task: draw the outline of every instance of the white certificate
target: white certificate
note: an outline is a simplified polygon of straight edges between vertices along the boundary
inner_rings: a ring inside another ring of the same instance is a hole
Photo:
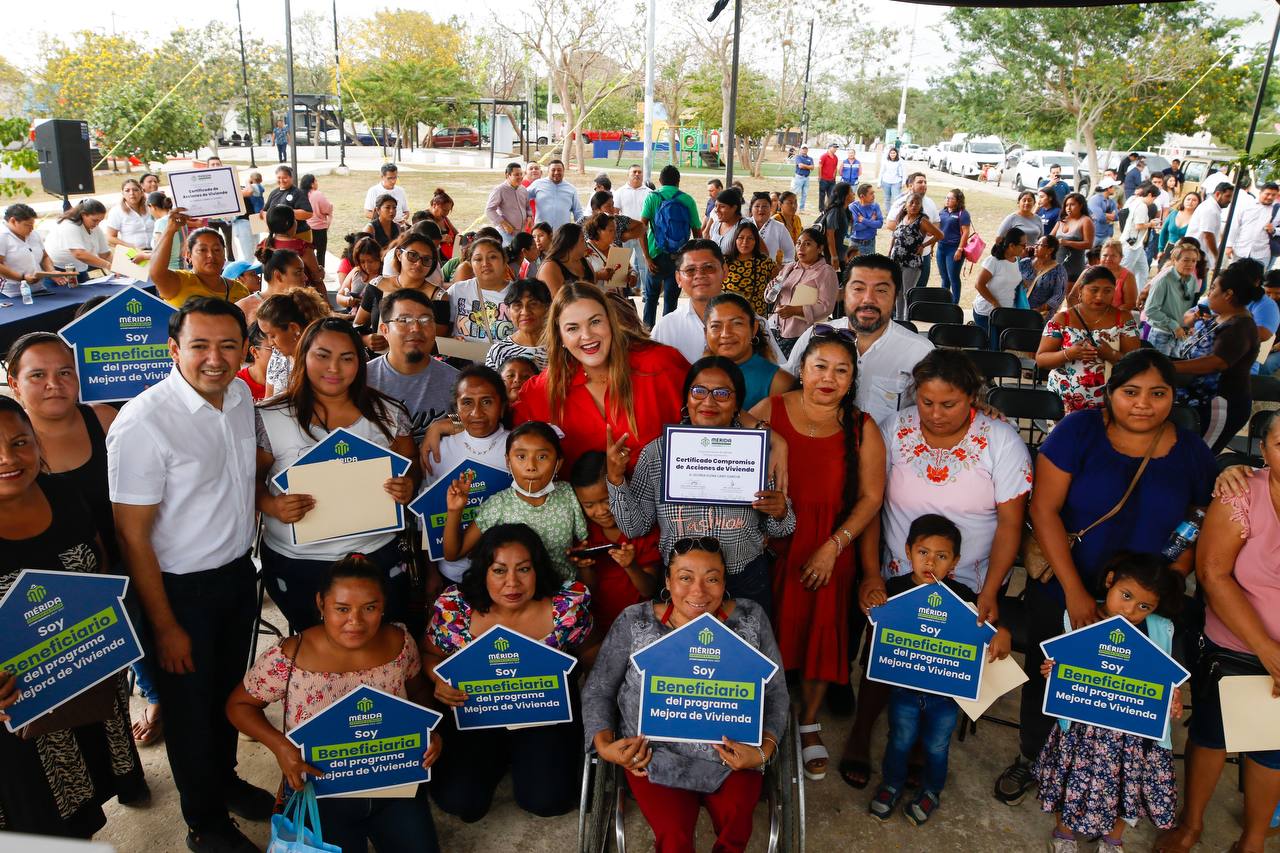
[[[394,500],[382,487],[392,475],[391,456],[382,456],[374,459],[349,462],[338,460],[296,465],[289,469],[290,494],[310,494],[317,504],[301,519],[293,524],[294,544],[298,545],[403,529],[403,518]]]
[[[767,432],[760,430],[703,428],[688,426],[668,426],[663,430],[664,464],[662,501],[672,503],[749,504],[758,500],[756,493],[766,488],[768,448]]]
[[[175,207],[185,208],[187,216],[198,218],[238,216],[246,212],[236,169],[232,166],[169,172],[170,185]]]

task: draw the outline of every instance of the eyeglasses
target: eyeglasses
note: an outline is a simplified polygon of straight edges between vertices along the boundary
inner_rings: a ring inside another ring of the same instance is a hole
[[[388,323],[407,331],[411,329],[415,326],[425,329],[431,326],[435,323],[435,318],[431,316],[412,317],[408,316],[401,316],[389,320]]]
[[[704,400],[709,396],[718,402],[727,402],[733,397],[735,393],[733,389],[720,387],[712,389],[701,385],[694,385],[689,388],[689,393],[692,398],[696,400]]]
[[[820,323],[813,326],[813,330],[812,337],[836,337],[851,343],[856,343],[856,336],[849,328],[838,328],[828,324],[824,324]]]
[[[695,266],[694,265],[682,267],[679,271],[682,275],[692,277],[699,274],[706,275],[712,275],[720,269],[719,265],[709,263]]]
[[[397,251],[400,257],[411,264],[421,264],[425,263],[429,260],[428,256],[412,250],[398,249]]]
[[[689,537],[678,539],[673,546],[673,552],[678,555],[683,555],[695,550],[711,553],[721,553],[720,541],[712,537],[704,536],[702,537]]]

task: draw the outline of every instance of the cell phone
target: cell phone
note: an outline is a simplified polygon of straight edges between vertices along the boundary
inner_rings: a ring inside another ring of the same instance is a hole
[[[605,554],[609,551],[617,546],[610,544],[594,546],[570,550],[568,555],[578,558],[586,558],[600,556]]]

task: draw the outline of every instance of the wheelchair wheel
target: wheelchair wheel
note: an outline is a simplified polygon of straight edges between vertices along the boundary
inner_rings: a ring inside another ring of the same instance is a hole
[[[579,835],[578,853],[604,853],[608,846],[610,824],[614,816],[615,804],[616,776],[614,766],[604,761],[593,752],[585,756],[581,793],[578,825]]]
[[[792,713],[787,730],[780,739],[779,754],[768,770],[765,782],[771,814],[768,850],[772,853],[803,853],[805,846],[805,829],[804,778],[800,762],[800,746],[797,720]]]

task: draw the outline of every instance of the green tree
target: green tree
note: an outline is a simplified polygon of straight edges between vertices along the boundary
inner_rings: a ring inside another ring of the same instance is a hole
[[[168,97],[152,81],[137,83],[119,83],[103,91],[87,117],[90,124],[102,133],[102,153],[120,157],[135,156],[144,162],[163,161],[169,157],[196,150],[209,138],[202,124],[199,112],[176,93]]]
[[[108,36],[89,31],[74,32],[69,43],[58,39],[43,41],[40,51],[42,66],[38,74],[37,96],[51,109],[53,117],[83,119],[93,108],[100,93],[117,84],[137,84],[149,73],[152,55],[140,48],[136,42],[123,36]]]
[[[737,160],[749,174],[759,177],[770,138],[780,126],[777,122],[776,103],[772,96],[771,82],[761,73],[742,66],[739,73],[738,95],[735,119]],[[710,126],[717,126],[720,120],[722,103],[719,81],[710,69],[704,68],[702,72],[695,74],[688,102],[694,111],[694,118]],[[799,118],[798,109],[784,114],[783,121],[794,124]]]
[[[1002,9],[953,8],[946,18],[957,34],[953,42],[962,46],[957,65],[996,73],[994,78],[980,73],[974,80],[1004,98],[1006,109],[1017,109],[1025,116],[1041,112],[1045,121],[1062,120],[1088,152],[1089,171],[1096,177],[1098,136],[1113,128],[1118,133],[1143,104],[1160,102],[1166,106],[1177,97],[1169,93],[1185,88],[1225,52],[1239,50],[1236,39],[1244,21],[1203,15],[1203,8],[1192,2],[1162,3],[1158,8],[1130,5],[1082,9],[1073,7]]]
[[[424,60],[379,63],[354,74],[344,80],[365,118],[387,123],[398,123],[403,131],[413,132],[419,122],[430,129],[457,118],[460,103],[465,103],[469,93],[457,67],[440,67]]]
[[[28,134],[29,122],[26,118],[0,118],[0,163],[18,170],[35,171],[38,167],[36,152],[30,147]],[[25,181],[5,178],[0,180],[0,197],[30,196],[32,191]],[[19,147],[11,149],[13,143],[20,143]]]
[[[17,113],[23,110],[27,77],[23,72],[4,59],[0,57],[0,115]]]

